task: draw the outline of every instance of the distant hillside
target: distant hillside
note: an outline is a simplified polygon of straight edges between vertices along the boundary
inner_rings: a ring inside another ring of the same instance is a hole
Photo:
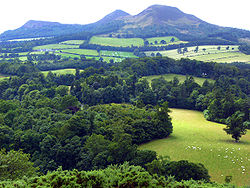
[[[143,38],[161,36],[176,36],[182,40],[191,41],[220,41],[222,44],[227,43],[237,43],[240,41],[250,41],[250,31],[226,27],[222,27],[208,23],[198,18],[193,15],[187,14],[175,7],[159,5],[153,5],[136,15],[131,15],[121,10],[117,10],[109,14],[100,20],[94,23],[85,25],[71,24],[61,24],[57,22],[34,21],[34,20],[29,21],[19,28],[15,30],[7,31],[0,35],[0,40],[5,40],[27,38],[48,37],[66,35],[71,36],[75,34],[80,34],[75,36],[81,36],[82,32],[89,33],[89,35],[108,34],[113,34],[113,36],[128,38],[135,37],[139,37]]]
[[[173,35],[177,36],[181,38],[185,37],[186,40],[190,39],[199,38],[213,38],[225,40],[230,41],[238,42],[238,39],[243,38],[250,38],[250,31],[238,29],[217,26],[217,25],[210,24],[198,18],[193,15],[187,14],[175,7],[166,6],[160,5],[152,5],[138,14],[133,16],[127,16],[119,19],[121,19],[127,24],[121,28],[119,32],[129,36],[134,35],[143,37],[143,35],[148,36],[156,36]]]
[[[83,30],[83,25],[73,24],[61,24],[57,22],[54,22],[40,21],[31,20],[27,22],[24,25],[19,28],[14,30],[10,30],[5,32],[0,35],[0,40],[18,39],[23,38],[30,38],[45,37],[49,37],[61,35],[65,35],[80,32]]]

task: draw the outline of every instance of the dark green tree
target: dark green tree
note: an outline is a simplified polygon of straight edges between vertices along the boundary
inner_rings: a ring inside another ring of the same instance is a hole
[[[238,111],[231,116],[232,117],[227,118],[226,122],[227,126],[225,129],[224,127],[224,131],[226,131],[226,133],[232,135],[232,139],[233,137],[235,140],[235,142],[239,142],[239,140],[241,136],[246,134],[247,130],[248,124],[250,124],[250,122],[248,121],[243,122],[244,114],[239,111]]]

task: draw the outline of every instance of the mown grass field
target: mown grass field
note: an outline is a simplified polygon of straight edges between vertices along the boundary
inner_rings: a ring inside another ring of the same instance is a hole
[[[121,62],[124,58],[110,57],[103,56],[102,58],[104,59],[102,60],[108,63],[109,63],[111,59],[115,62]],[[98,57],[98,59],[99,59],[99,58]]]
[[[165,80],[170,81],[174,79],[174,77],[177,77],[179,79],[180,83],[183,83],[185,81],[186,77],[185,75],[173,74],[166,74],[162,75],[158,75],[146,76],[142,78],[148,79],[147,80],[151,85],[152,80],[158,78],[163,77]],[[214,82],[214,80],[210,79],[195,77],[193,77],[196,83],[199,83],[197,84],[202,85],[206,79],[207,80],[210,82]]]
[[[109,46],[122,47],[133,46],[143,46],[144,44],[144,40],[140,38],[117,38],[105,37],[101,37],[93,36],[90,40],[89,44],[95,44],[105,46]]]
[[[85,40],[66,40],[68,41],[64,41],[59,44],[64,44],[75,45],[79,45],[83,43],[84,43]]]
[[[47,45],[37,46],[32,49],[35,50],[50,50],[63,49],[78,48],[79,48],[79,45],[74,45],[58,44],[49,44]]]
[[[147,41],[150,43],[156,44],[155,43],[156,40],[159,45],[162,39],[163,40],[164,40],[168,43],[170,43],[172,38],[176,39],[173,41],[175,42],[180,41],[177,37],[173,36],[168,36],[164,37],[158,37],[146,38],[146,42]]]
[[[76,72],[76,70],[74,69],[61,69],[57,70],[53,70],[50,72],[55,73],[60,75],[67,74],[75,74]],[[42,72],[46,77],[47,75],[50,71],[42,71]],[[82,71],[81,69],[80,72]]]
[[[171,109],[172,111],[170,114],[172,118],[173,128],[173,132],[169,138],[157,140],[144,144],[139,147],[141,149],[147,149],[156,151],[158,155],[163,155],[170,156],[171,160],[188,160],[192,162],[204,164],[208,170],[212,181],[216,181],[224,184],[225,176],[232,175],[232,184],[243,185],[250,185],[250,132],[249,132],[241,138],[240,143],[235,143],[232,138],[223,131],[224,125],[212,122],[206,121],[201,112],[181,109]]]
[[[238,51],[238,46],[234,45],[229,46],[229,50],[226,50],[226,49],[228,45],[220,45],[221,49],[220,50],[216,49],[220,46],[218,45],[212,45],[208,46],[199,46],[199,50],[196,54],[194,51],[196,47],[195,46],[191,47],[188,47],[188,52],[187,52],[183,54],[179,54],[177,53],[177,49],[173,50],[162,51],[158,51],[164,56],[167,56],[176,59],[187,58],[199,60],[209,62],[213,61],[214,62],[223,63],[228,62],[226,63],[237,62],[243,62],[250,63],[250,55],[246,55]],[[146,52],[146,55],[149,56],[151,55],[152,51],[148,52]],[[205,51],[202,49],[206,49]],[[156,53],[158,52],[154,52],[152,53]]]
[[[83,49],[62,49],[64,50],[60,50],[65,53],[69,53],[81,55],[88,55],[95,56],[99,56],[98,52],[96,51],[98,50]]]
[[[117,57],[132,58],[137,58],[137,56],[136,56],[131,52],[114,51],[109,51],[103,50],[100,52],[101,56],[106,56]]]

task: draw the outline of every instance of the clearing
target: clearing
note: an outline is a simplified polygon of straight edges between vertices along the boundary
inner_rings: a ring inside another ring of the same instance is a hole
[[[188,160],[192,162],[203,163],[208,170],[212,181],[216,181],[224,184],[225,176],[232,175],[232,184],[243,185],[250,185],[250,132],[243,136],[242,137],[239,143],[235,143],[233,139],[223,131],[225,125],[207,121],[204,119],[202,112],[182,109],[172,109],[170,114],[172,118],[173,128],[173,133],[168,138],[156,140],[142,145],[138,148],[152,150],[157,152],[158,155],[163,155],[170,156],[171,160]]]

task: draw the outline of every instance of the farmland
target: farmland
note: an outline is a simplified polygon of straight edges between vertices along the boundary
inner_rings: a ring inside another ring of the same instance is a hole
[[[170,156],[171,160],[183,160],[183,159],[198,163],[204,164],[211,176],[213,181],[224,182],[225,176],[231,175],[233,179],[232,183],[240,185],[250,185],[250,152],[249,148],[250,144],[250,133],[242,137],[240,143],[235,143],[230,136],[223,131],[224,125],[207,121],[204,118],[202,113],[197,111],[178,109],[172,109],[171,114],[173,126],[173,133],[169,138],[157,140],[141,145],[139,149],[147,149],[156,151],[160,155],[165,155]]]
[[[53,70],[50,72],[55,73],[60,75],[69,74],[75,74],[76,73],[76,69],[60,69],[58,70]],[[46,77],[47,75],[50,71],[42,71],[42,72]],[[80,72],[82,71],[81,69]]]
[[[74,54],[81,55],[95,56],[99,56],[98,52],[96,50],[82,49],[63,49],[65,50],[61,50],[61,52]]]
[[[32,49],[35,50],[53,50],[64,49],[77,48],[80,46],[74,45],[58,44],[49,44],[47,45],[37,46]]]
[[[194,59],[208,62],[212,61],[220,63],[229,62],[227,63],[236,62],[243,62],[250,63],[250,55],[246,55],[238,51],[238,46],[235,45],[227,46],[211,45],[209,46],[201,46],[197,47],[199,48],[198,52],[195,52],[195,46],[187,48],[188,52],[182,53],[177,53],[177,52],[176,48],[175,50],[159,51],[163,56],[167,56],[171,58],[177,59],[186,58]],[[153,53],[157,53],[158,52],[149,51],[151,52],[146,52],[146,55],[149,56]],[[218,50],[218,47],[220,47],[220,50]]]
[[[100,52],[101,56],[105,56],[116,57],[133,58],[137,58],[137,56],[135,56],[132,52],[128,52],[114,51],[108,51],[104,50]]]
[[[64,41],[59,44],[63,44],[74,45],[79,45],[83,43],[84,43],[85,40],[67,40],[69,41]]]
[[[89,43],[91,44],[95,44],[105,46],[123,47],[134,46],[143,46],[144,44],[144,40],[140,38],[115,38],[103,37],[99,37],[95,36],[91,38]]]
[[[182,84],[185,81],[186,77],[185,75],[173,74],[166,74],[162,75],[157,75],[142,77],[148,80],[147,81],[151,84],[152,80],[155,79],[162,77],[166,80],[169,81],[173,80],[175,76],[176,77],[177,77]],[[199,83],[197,84],[202,85],[206,79],[207,80],[210,82],[214,82],[214,80],[204,78],[194,77],[193,77],[196,83]]]

